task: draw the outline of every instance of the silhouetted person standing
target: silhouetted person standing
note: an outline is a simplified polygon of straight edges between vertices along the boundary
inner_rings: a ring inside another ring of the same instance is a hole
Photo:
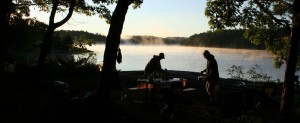
[[[204,70],[199,73],[202,74],[205,72],[205,76],[203,80],[206,82],[205,87],[208,94],[210,98],[210,104],[211,104],[215,103],[216,99],[215,98],[215,88],[217,81],[218,83],[219,78],[219,74],[217,61],[215,60],[214,55],[213,55],[207,50],[205,50],[203,54],[205,56],[203,57],[207,59],[207,66]]]
[[[165,59],[165,57],[164,53],[159,53],[159,55],[154,55],[148,63],[145,68],[144,73],[146,77],[150,75],[151,74],[160,73],[164,73],[164,71],[161,67],[161,65],[160,60]]]

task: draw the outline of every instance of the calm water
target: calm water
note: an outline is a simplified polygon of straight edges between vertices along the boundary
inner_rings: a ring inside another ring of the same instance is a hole
[[[162,68],[165,68],[169,70],[175,70],[186,71],[199,72],[205,68],[206,64],[206,60],[202,54],[205,49],[209,50],[215,57],[218,63],[219,67],[220,76],[223,78],[230,78],[230,76],[226,70],[230,68],[233,65],[242,66],[244,67],[243,72],[246,73],[251,66],[258,65],[262,68],[262,72],[272,76],[272,80],[276,80],[279,79],[283,82],[284,75],[285,65],[278,69],[273,68],[273,56],[269,53],[265,51],[261,50],[251,50],[235,49],[217,48],[195,47],[177,46],[155,45],[120,45],[122,52],[123,59],[121,64],[117,64],[117,69],[123,71],[140,70],[144,70],[145,67],[148,61],[156,54],[158,55],[161,51],[165,53],[165,59],[161,60]],[[101,63],[103,60],[103,56],[105,45],[95,45],[87,48],[96,52],[97,63]]]

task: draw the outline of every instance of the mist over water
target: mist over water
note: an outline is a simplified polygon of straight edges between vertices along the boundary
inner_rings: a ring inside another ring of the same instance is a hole
[[[226,70],[230,68],[233,65],[240,66],[244,66],[243,72],[245,73],[249,70],[251,66],[259,65],[263,71],[258,71],[269,75],[272,77],[271,80],[275,80],[280,79],[280,81],[283,81],[285,68],[285,64],[279,69],[275,69],[273,66],[273,56],[269,53],[263,50],[251,50],[239,49],[217,48],[197,47],[193,47],[170,45],[120,45],[122,52],[122,63],[120,64],[117,63],[117,69],[122,71],[143,70],[148,62],[154,55],[158,55],[162,51],[165,55],[165,59],[161,60],[162,68],[165,68],[169,70],[190,71],[195,72],[199,72],[206,68],[206,60],[202,54],[204,50],[208,50],[214,55],[219,67],[220,77],[225,78],[230,78],[230,76]],[[103,61],[103,57],[105,46],[101,44],[87,47],[90,50],[95,51],[97,60],[97,63],[101,63]],[[295,74],[299,75],[299,71]]]

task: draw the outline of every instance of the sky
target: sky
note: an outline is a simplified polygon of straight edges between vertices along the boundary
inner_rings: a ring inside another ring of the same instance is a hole
[[[123,28],[122,34],[122,38],[124,38],[135,35],[142,35],[162,37],[188,37],[194,34],[198,34],[204,32],[210,31],[208,24],[208,18],[204,15],[204,11],[206,6],[206,0],[144,0],[144,1],[140,8],[134,9],[130,6],[126,16]],[[106,35],[108,34],[109,26],[104,19],[99,18],[98,15],[92,16],[88,16],[81,14],[74,13],[71,19],[65,24],[56,30],[79,30]],[[39,20],[48,24],[48,20],[50,13],[39,12],[37,8],[32,8],[31,17],[35,17]],[[55,19],[56,22],[61,20],[62,18],[66,16],[66,13],[57,13]],[[115,6],[109,6],[112,13]]]

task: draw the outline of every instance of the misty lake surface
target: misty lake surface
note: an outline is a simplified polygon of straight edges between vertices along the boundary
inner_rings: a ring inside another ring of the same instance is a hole
[[[239,49],[219,48],[197,47],[193,47],[173,45],[120,45],[122,53],[122,63],[120,64],[117,63],[117,69],[121,71],[128,71],[143,70],[148,62],[154,55],[158,55],[162,51],[165,55],[165,59],[161,60],[162,69],[184,71],[199,72],[206,68],[206,60],[202,54],[204,50],[208,50],[214,55],[219,67],[220,77],[225,78],[229,78],[231,77],[226,70],[227,70],[233,65],[240,66],[244,66],[243,72],[246,73],[252,66],[259,65],[262,70],[263,71],[257,70],[258,73],[263,73],[267,74],[272,77],[271,80],[275,80],[280,79],[281,83],[284,78],[285,64],[280,68],[276,70],[273,66],[273,62],[274,62],[272,54],[263,50],[253,50]],[[99,44],[87,47],[90,50],[94,51],[96,54],[96,59],[97,63],[101,63],[103,61],[103,57],[105,48],[105,44]],[[244,74],[244,78],[246,78],[248,74]]]

